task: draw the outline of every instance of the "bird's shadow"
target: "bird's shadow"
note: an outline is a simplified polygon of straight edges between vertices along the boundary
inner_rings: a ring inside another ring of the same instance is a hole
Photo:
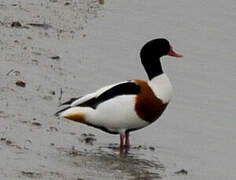
[[[154,151],[144,146],[132,146],[128,149],[120,149],[118,145],[115,144],[111,145],[106,146],[100,146],[94,149],[90,149],[86,148],[87,149],[79,150],[75,147],[69,148],[59,148],[59,150],[63,152],[68,157],[72,164],[78,168],[89,168],[91,173],[91,171],[99,172],[105,176],[109,177],[110,175],[120,177],[123,179],[154,179],[158,179],[162,178],[165,170],[164,164],[163,166],[155,155]]]

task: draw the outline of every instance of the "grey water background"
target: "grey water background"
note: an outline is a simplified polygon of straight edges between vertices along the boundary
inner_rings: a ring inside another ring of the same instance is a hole
[[[130,141],[136,145],[141,144],[158,146],[157,151],[154,155],[163,163],[167,173],[166,179],[179,179],[172,175],[173,171],[184,168],[189,171],[189,179],[235,179],[235,161],[235,117],[236,107],[235,103],[236,73],[235,52],[236,38],[234,34],[236,28],[235,17],[236,2],[232,1],[183,1],[174,2],[168,1],[152,1],[148,2],[124,1],[114,1],[109,4],[104,14],[104,19],[96,25],[97,31],[86,40],[90,47],[95,47],[93,52],[88,52],[90,58],[96,66],[96,70],[90,70],[96,74],[86,81],[90,82],[96,79],[96,84],[102,85],[125,79],[141,78],[146,80],[146,76],[139,62],[139,49],[147,40],[158,37],[167,37],[176,50],[185,55],[181,60],[168,57],[163,58],[162,63],[167,74],[171,80],[175,90],[175,94],[172,102],[160,120],[152,125],[132,135]],[[77,47],[76,41],[72,46]],[[145,154],[149,156],[150,151]]]

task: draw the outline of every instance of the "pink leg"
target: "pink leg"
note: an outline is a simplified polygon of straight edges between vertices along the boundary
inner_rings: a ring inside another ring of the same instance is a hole
[[[123,148],[124,147],[124,143],[125,135],[121,134],[120,135],[120,147]]]
[[[126,132],[125,135],[125,144],[126,148],[129,148],[130,146],[129,133],[130,132]]]

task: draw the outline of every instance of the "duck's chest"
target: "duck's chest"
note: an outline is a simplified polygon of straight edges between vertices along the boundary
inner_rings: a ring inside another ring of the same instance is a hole
[[[164,73],[148,82],[139,80],[134,81],[141,86],[141,89],[140,93],[136,96],[135,101],[135,110],[137,115],[142,119],[149,122],[152,122],[159,118],[160,116],[164,111],[166,107],[170,101],[173,93],[172,87],[168,78]]]

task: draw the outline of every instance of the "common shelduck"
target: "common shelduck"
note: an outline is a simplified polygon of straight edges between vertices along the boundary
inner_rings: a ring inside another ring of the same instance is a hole
[[[74,98],[60,105],[68,105],[67,107],[57,112],[56,115],[62,117],[78,122],[97,128],[112,134],[120,134],[120,147],[129,147],[130,144],[129,139],[129,132],[144,128],[158,119],[165,109],[170,101],[172,96],[172,86],[167,76],[163,71],[160,61],[160,57],[167,55],[178,57],[182,57],[182,55],[175,52],[167,39],[155,39],[146,43],[142,48],[140,52],[141,62],[145,69],[149,79],[149,81],[141,80],[132,80],[121,82],[104,87],[94,92],[78,98]]]

